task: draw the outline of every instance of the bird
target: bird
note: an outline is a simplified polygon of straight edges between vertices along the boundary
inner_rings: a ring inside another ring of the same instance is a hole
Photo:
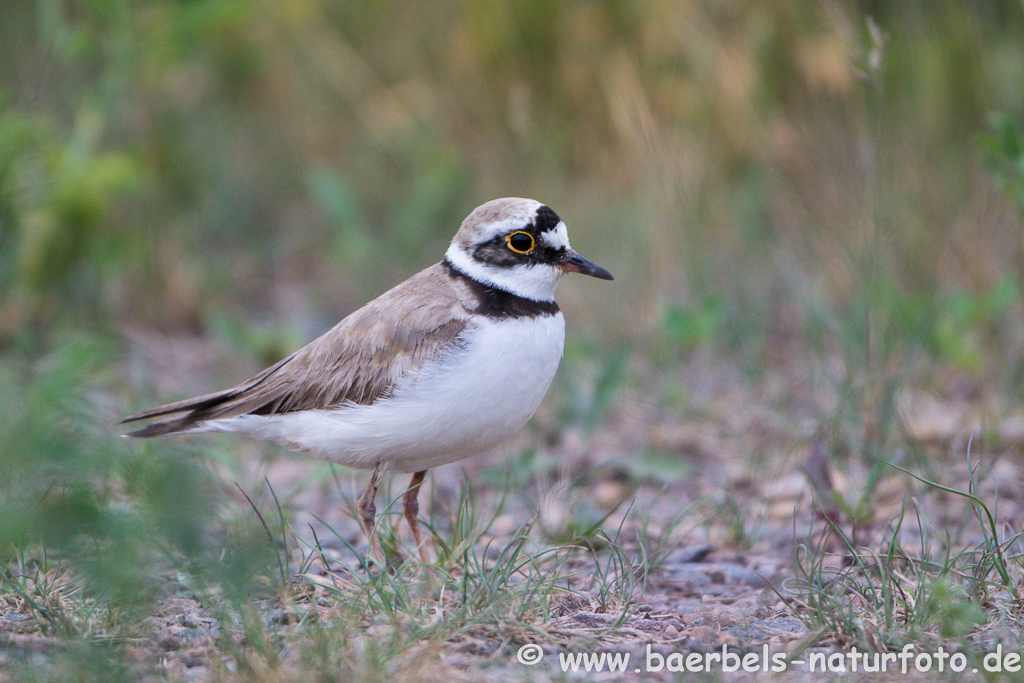
[[[428,469],[486,453],[520,431],[538,408],[553,379],[563,353],[566,323],[553,294],[565,274],[576,273],[613,281],[610,272],[577,253],[570,245],[565,222],[548,206],[532,199],[508,197],[491,200],[473,210],[460,226],[440,262],[431,265],[343,318],[336,326],[298,350],[237,386],[128,415],[120,423],[162,418],[124,436],[146,438],[175,434],[231,432],[271,442],[348,467],[373,471],[356,505],[372,558],[383,565],[383,550],[374,534],[377,490],[384,473],[413,473],[402,499],[403,512],[421,560],[429,561],[420,531],[418,494]]]

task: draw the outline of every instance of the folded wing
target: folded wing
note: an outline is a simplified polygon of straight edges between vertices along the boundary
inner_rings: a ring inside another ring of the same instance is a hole
[[[233,388],[165,405],[128,416],[122,423],[173,415],[177,416],[155,422],[126,436],[149,437],[187,431],[205,422],[248,414],[267,415],[297,411],[338,408],[353,404],[368,405],[388,396],[399,378],[422,365],[426,360],[443,355],[459,345],[459,337],[466,326],[466,310],[457,287],[438,265],[424,270],[351,314],[326,333],[293,354]]]

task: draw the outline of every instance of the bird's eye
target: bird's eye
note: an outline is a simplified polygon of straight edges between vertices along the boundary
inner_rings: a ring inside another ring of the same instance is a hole
[[[506,239],[508,245],[511,250],[519,254],[528,254],[534,250],[535,246],[535,239],[530,233],[523,231],[517,231],[508,235]]]

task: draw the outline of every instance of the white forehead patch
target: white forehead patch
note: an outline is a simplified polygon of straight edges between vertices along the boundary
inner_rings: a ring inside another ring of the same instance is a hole
[[[545,246],[555,249],[559,249],[563,248],[567,249],[571,248],[568,237],[567,228],[564,222],[560,220],[555,227],[544,232],[540,233],[540,237]]]
[[[482,244],[489,241],[495,237],[509,234],[517,230],[523,230],[530,226],[530,218],[523,216],[516,216],[501,220],[496,221],[480,226],[479,236],[477,242]]]

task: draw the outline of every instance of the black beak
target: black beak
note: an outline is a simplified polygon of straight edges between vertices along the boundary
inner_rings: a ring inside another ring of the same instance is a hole
[[[579,273],[606,280],[614,280],[613,276],[605,269],[597,265],[574,251],[569,250],[566,256],[560,263],[561,267],[566,271]]]

